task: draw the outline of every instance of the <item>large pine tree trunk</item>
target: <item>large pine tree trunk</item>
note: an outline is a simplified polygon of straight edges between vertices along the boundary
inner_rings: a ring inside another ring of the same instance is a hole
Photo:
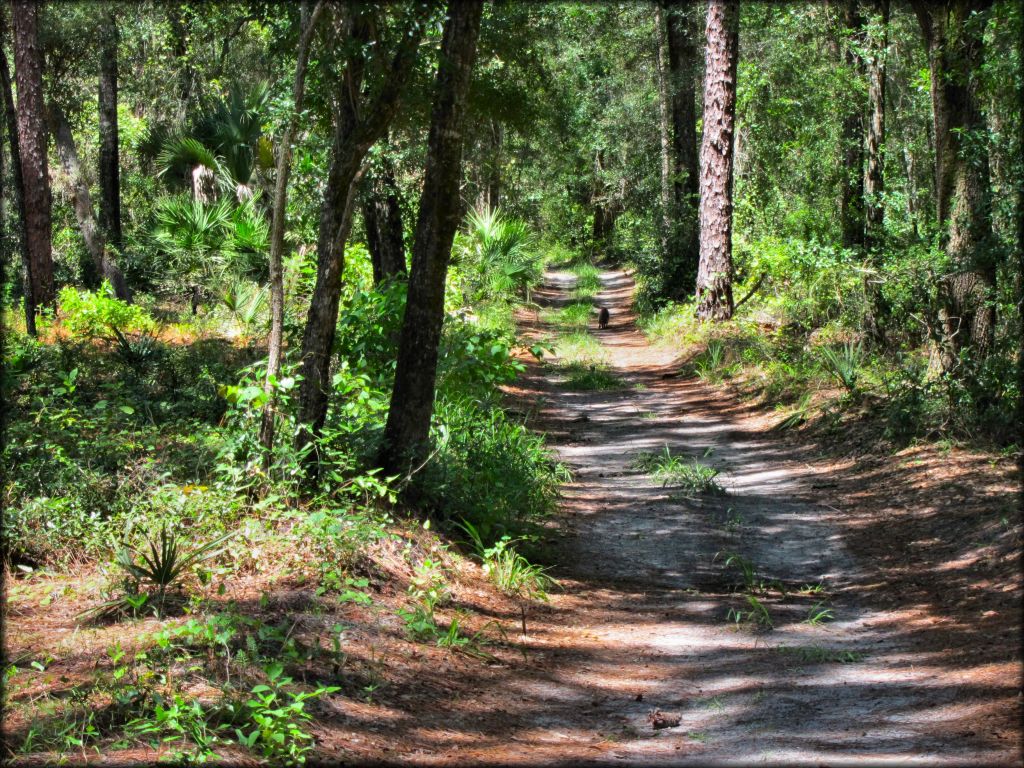
[[[970,349],[976,359],[984,358],[993,344],[996,320],[993,299],[997,269],[991,246],[990,194],[988,158],[985,143],[972,138],[983,135],[986,128],[978,100],[978,75],[983,59],[984,16],[992,0],[949,0],[941,4],[914,0],[913,5],[923,32],[929,61],[935,142],[935,172],[937,217],[944,234],[945,249],[955,273],[944,278],[940,287],[944,306],[939,317],[943,330],[941,361],[945,371],[955,367],[961,350]]]
[[[685,13],[685,4],[672,4],[667,9],[667,22],[674,166],[672,172],[675,210],[674,251],[679,263],[679,285],[670,286],[670,291],[676,298],[693,294],[699,258],[699,231],[698,220],[699,186],[697,137],[696,86],[700,73],[700,49],[695,28]]]
[[[70,191],[73,208],[86,246],[98,275],[109,283],[118,299],[130,303],[131,295],[122,272],[107,247],[104,236],[95,218],[88,185],[83,177],[75,143],[69,123],[59,106],[52,104],[49,111],[59,157],[66,177],[67,186]]]
[[[868,301],[866,329],[877,341],[883,341],[883,324],[887,312],[880,289],[880,281],[877,271],[879,266],[877,250],[883,234],[884,216],[883,194],[884,183],[883,151],[885,140],[885,102],[886,52],[888,45],[889,0],[875,0],[872,22],[870,28],[870,55],[867,61],[869,116],[866,150],[865,195],[865,243],[869,265],[877,274],[866,274],[865,285]]]
[[[673,164],[671,134],[671,119],[668,52],[666,25],[661,1],[654,4],[655,20],[655,51],[659,116],[660,150],[660,181],[662,225],[660,234],[662,258],[667,264],[674,260],[673,247],[675,239],[673,233],[676,208],[674,201],[672,176]]]
[[[321,431],[327,413],[330,382],[330,362],[339,308],[345,244],[350,230],[357,186],[365,156],[374,143],[384,134],[398,110],[400,97],[414,66],[429,6],[423,5],[402,36],[384,82],[370,104],[358,104],[365,63],[362,51],[366,46],[360,45],[349,60],[338,97],[339,109],[329,172],[318,232],[317,277],[308,313],[303,337],[299,405],[300,430],[297,436],[297,449],[304,451]],[[355,19],[352,35],[370,43],[372,31],[365,17],[361,15]],[[310,454],[306,460],[311,475],[316,473],[315,455]]]
[[[697,279],[697,318],[720,320],[731,318],[733,310],[732,279],[732,219],[733,145],[736,99],[736,79],[738,52],[739,0],[709,0],[706,26],[705,77],[700,189],[700,260]]]
[[[406,474],[415,470],[427,455],[431,417],[434,403],[438,352],[444,313],[445,284],[452,243],[461,215],[459,193],[466,106],[482,13],[482,2],[478,0],[451,0],[445,24],[428,143],[428,155],[417,223],[406,310],[403,322],[395,379],[380,460],[386,474]]]
[[[112,12],[104,14],[103,24],[100,33],[100,67],[98,97],[99,133],[100,137],[99,176],[100,195],[99,220],[107,241],[119,251],[124,247],[122,234],[119,165],[118,92],[118,45],[119,35],[116,20]]]
[[[39,4],[31,0],[15,0],[12,4],[12,14],[14,39],[15,78],[18,94],[17,108],[19,145],[25,209],[25,245],[30,266],[31,295],[35,308],[53,306],[56,297],[53,270],[51,230],[51,196],[47,152],[47,137],[42,75],[43,56],[38,33],[38,18]]]
[[[27,334],[33,336],[37,335],[35,320],[35,307],[31,276],[31,267],[26,246],[27,240],[27,228],[24,199],[24,187],[22,177],[16,108],[14,102],[10,69],[3,45],[0,45],[0,87],[2,87],[6,130],[9,143],[15,204],[19,225],[15,236],[21,256],[21,263],[23,294],[23,301]],[[0,7],[0,40],[5,40],[7,36],[5,8]]]
[[[287,188],[291,166],[291,151],[304,101],[305,81],[312,38],[317,24],[324,11],[324,3],[319,1],[311,12],[308,2],[303,2],[300,13],[301,27],[293,85],[292,113],[285,130],[279,141],[269,243],[269,284],[271,321],[268,339],[268,354],[267,371],[264,388],[268,397],[262,413],[259,441],[264,450],[264,465],[269,468],[276,425],[277,390],[274,385],[280,373],[283,350],[284,304],[283,262]]]

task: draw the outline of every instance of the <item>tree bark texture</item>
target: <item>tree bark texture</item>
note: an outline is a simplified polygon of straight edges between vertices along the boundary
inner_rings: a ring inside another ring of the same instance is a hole
[[[362,212],[366,230],[367,246],[370,253],[374,282],[378,284],[393,277],[406,274],[404,235],[398,189],[393,167],[385,155],[369,177],[362,196]]]
[[[914,0],[913,6],[921,26],[929,59],[935,143],[935,176],[937,216],[953,273],[942,279],[940,290],[943,306],[940,316],[944,338],[940,355],[944,369],[952,370],[962,350],[970,348],[977,359],[983,358],[993,345],[996,319],[993,299],[996,277],[996,264],[992,248],[989,165],[985,142],[980,140],[986,128],[978,100],[978,75],[983,59],[984,14],[991,5],[990,0],[948,0],[942,4]]]
[[[865,194],[865,244],[869,266],[877,272],[878,266],[877,250],[883,234],[884,218],[883,194],[884,188],[885,100],[886,63],[888,42],[889,0],[875,0],[869,32],[870,38],[870,55],[867,61],[869,115],[866,149]],[[866,273],[865,286],[868,301],[866,330],[877,341],[882,341],[884,318],[887,312],[880,289],[880,281],[876,274]]]
[[[482,2],[478,0],[453,0],[449,6],[444,29],[428,143],[428,152],[415,238],[407,303],[401,334],[394,387],[382,446],[381,463],[387,474],[410,473],[426,458],[429,445],[429,433],[435,393],[437,359],[444,312],[444,290],[452,243],[461,215],[459,198],[466,105],[482,14]]]
[[[359,103],[365,63],[362,53],[355,53],[348,62],[338,98],[339,105],[331,161],[318,233],[317,276],[303,336],[299,409],[300,430],[297,439],[297,447],[302,450],[312,443],[321,430],[327,414],[330,379],[330,362],[339,308],[345,244],[350,229],[356,189],[364,158],[371,147],[385,132],[398,110],[400,97],[414,67],[427,11],[425,5],[408,31],[403,34],[386,79],[370,103],[364,106]],[[370,42],[370,25],[357,16],[353,26],[353,36]],[[314,472],[314,456],[310,455],[307,466]]]
[[[118,92],[118,49],[119,35],[116,20],[111,11],[104,15],[100,36],[100,64],[98,102],[100,148],[99,159],[99,179],[100,193],[99,222],[108,242],[120,252],[123,247],[121,211],[119,163]]]
[[[679,286],[673,286],[673,293],[679,297],[692,294],[699,260],[699,235],[698,216],[699,192],[696,97],[696,88],[700,75],[700,49],[697,39],[697,32],[684,11],[686,5],[673,3],[668,6],[666,15],[669,59],[673,155],[674,164],[672,172],[675,209],[674,254],[679,263]]]
[[[661,2],[656,2],[654,6],[655,18],[655,52],[659,116],[660,152],[660,189],[662,222],[660,235],[662,260],[669,263],[673,258],[672,252],[675,211],[672,176],[673,167],[670,116],[669,58],[665,17]]]
[[[58,153],[65,176],[73,207],[79,227],[97,274],[111,285],[117,299],[131,302],[131,295],[121,269],[107,247],[103,232],[98,225],[95,217],[88,185],[83,175],[71,128],[62,110],[55,104],[51,104],[49,112]]]
[[[271,321],[268,339],[268,353],[267,372],[264,387],[267,397],[261,418],[260,443],[264,450],[265,467],[269,468],[276,427],[277,398],[274,383],[280,373],[283,347],[284,300],[283,258],[288,179],[290,175],[292,147],[304,101],[305,81],[312,38],[318,22],[324,10],[324,2],[318,2],[311,12],[309,2],[303,2],[300,14],[301,24],[293,86],[292,114],[280,139],[277,159],[269,245],[269,284]]]
[[[842,162],[840,188],[840,220],[842,243],[846,249],[864,246],[864,144],[865,130],[862,103],[847,96],[840,134]],[[840,34],[844,37],[848,35],[863,36],[864,20],[857,7],[857,0],[844,0],[840,5]],[[863,61],[848,42],[840,46],[842,63],[855,74],[863,71]]]
[[[47,151],[47,137],[42,75],[43,56],[38,34],[38,16],[39,4],[31,0],[16,0],[11,4],[14,39],[15,77],[18,93],[17,109],[19,146],[25,210],[25,246],[30,267],[31,295],[35,309],[54,305],[56,296],[54,284],[51,231],[51,197]]]
[[[706,27],[705,71],[703,135],[701,149],[700,208],[700,258],[697,280],[697,318],[723,320],[731,317],[733,310],[732,279],[732,217],[733,145],[736,99],[736,79],[738,51],[739,0],[709,0]]]
[[[17,115],[14,101],[10,68],[2,45],[0,45],[0,87],[2,87],[6,130],[10,149],[10,157],[15,207],[18,218],[18,225],[15,237],[17,241],[17,248],[21,255],[21,270],[24,312],[27,333],[32,336],[37,336],[35,317],[35,306],[32,285],[30,263],[26,246],[27,240],[27,221],[25,212],[24,195],[18,134]],[[0,40],[5,40],[7,36],[5,8],[0,8]]]

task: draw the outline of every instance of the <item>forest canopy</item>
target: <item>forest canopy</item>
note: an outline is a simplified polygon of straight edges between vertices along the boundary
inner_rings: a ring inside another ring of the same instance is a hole
[[[370,552],[406,539],[403,625],[413,639],[468,645],[472,634],[434,620],[445,598],[440,556],[420,540],[429,532],[464,547],[521,612],[547,597],[555,582],[541,563],[570,472],[534,420],[546,401],[509,402],[539,369],[573,392],[620,391],[638,397],[594,334],[633,320],[646,339],[686,358],[665,380],[684,374],[711,386],[731,386],[779,415],[778,432],[842,436],[855,426],[879,452],[945,442],[1012,457],[1024,446],[1024,95],[1021,4],[1007,0],[823,0],[819,2],[386,2],[5,1],[0,6],[2,327],[2,558],[10,574],[101,573],[85,595],[84,623],[198,615],[210,623],[162,644],[229,650],[208,731],[139,722],[189,694],[168,682],[116,684],[108,720],[82,725],[93,692],[59,710],[80,725],[78,746],[167,737],[197,759],[228,743],[272,760],[303,762],[314,748],[302,702],[336,692],[333,682],[290,689],[301,647],[244,612],[229,620],[211,606],[243,576],[284,572],[306,591],[360,606],[370,601]],[[61,754],[73,745],[24,704],[10,749]],[[232,675],[271,711],[270,691],[293,704],[291,731],[230,702]],[[684,470],[666,445],[662,458],[640,457],[634,469],[677,478]],[[629,281],[629,302],[609,313],[607,269]],[[553,272],[573,275],[565,297],[544,305]],[[693,458],[699,493],[721,490]],[[227,637],[256,638],[240,652]]]

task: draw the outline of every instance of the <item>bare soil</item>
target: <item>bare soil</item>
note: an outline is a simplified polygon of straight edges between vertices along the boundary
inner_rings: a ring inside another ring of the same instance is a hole
[[[772,412],[681,374],[676,352],[652,348],[636,328],[630,309],[634,282],[623,272],[607,271],[599,303],[611,309],[610,328],[595,332],[623,386],[603,391],[571,391],[551,365],[532,363],[509,395],[509,407],[526,414],[572,471],[547,557],[562,585],[549,604],[530,607],[527,636],[519,635],[519,605],[494,592],[477,566],[449,557],[428,533],[406,544],[453,568],[453,602],[444,615],[463,610],[463,626],[494,638],[489,662],[408,640],[395,613],[411,574],[400,541],[383,544],[368,572],[374,592],[373,606],[330,603],[287,574],[281,554],[267,551],[222,599],[268,621],[288,620],[297,638],[313,643],[335,622],[345,622],[348,662],[336,681],[328,669],[288,670],[294,678],[342,685],[342,692],[314,702],[317,761],[361,765],[793,764],[838,766],[848,764],[1021,765],[1021,541],[1020,476],[1009,458],[926,446],[876,456],[853,428],[838,439],[772,432]],[[8,592],[6,638],[9,656],[56,657],[36,683],[18,686],[17,704],[69,689],[108,664],[104,650],[117,639],[128,647],[159,625],[153,620],[83,630],[74,621],[97,574],[32,580]],[[665,447],[717,467],[725,494],[699,494],[662,486],[633,465],[638,455]],[[756,595],[773,622],[771,629],[734,621],[733,610],[750,611],[739,570],[724,563],[734,553],[752,564],[759,580],[784,585]],[[535,298],[547,307],[568,303],[573,275],[553,272]],[[117,753],[68,755],[68,762],[150,762],[161,754],[135,748]],[[554,333],[531,311],[519,318],[527,335],[538,339]],[[21,711],[3,722],[10,735],[27,728]],[[806,618],[827,607],[832,618],[813,626]],[[252,756],[222,751],[228,762],[254,763]],[[17,759],[21,765],[53,759],[38,754]]]

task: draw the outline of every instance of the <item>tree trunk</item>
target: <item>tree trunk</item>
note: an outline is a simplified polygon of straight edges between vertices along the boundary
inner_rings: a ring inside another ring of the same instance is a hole
[[[921,26],[928,54],[935,140],[937,218],[944,235],[944,244],[953,272],[942,280],[940,290],[944,305],[940,315],[944,338],[940,354],[944,370],[954,369],[961,351],[970,348],[976,360],[984,357],[993,345],[996,319],[993,298],[997,269],[991,247],[990,191],[988,157],[984,142],[972,139],[983,135],[986,127],[978,101],[978,75],[983,59],[983,15],[991,4],[990,0],[950,0],[940,5],[914,0],[913,6]]]
[[[303,2],[300,13],[301,27],[293,85],[293,97],[292,114],[279,141],[269,243],[269,281],[271,325],[268,340],[268,353],[267,372],[264,387],[267,398],[262,414],[259,441],[264,450],[264,467],[270,468],[276,424],[277,391],[275,384],[281,369],[284,317],[284,293],[283,262],[287,188],[291,165],[291,154],[299,117],[303,108],[305,80],[312,37],[318,21],[324,10],[324,3],[319,1],[310,13],[308,2]]]
[[[673,192],[675,208],[674,251],[679,263],[678,271],[679,285],[670,288],[677,297],[693,294],[699,259],[699,236],[698,215],[699,193],[698,158],[696,127],[696,86],[700,73],[700,50],[693,25],[684,12],[685,5],[676,5],[668,7],[667,20],[673,144]]]
[[[732,277],[732,221],[733,141],[735,117],[738,49],[739,0],[709,0],[706,26],[705,77],[700,192],[700,259],[697,280],[697,318],[723,320],[731,317],[733,312]]]
[[[38,18],[39,4],[31,0],[15,0],[12,5],[15,70],[15,77],[18,93],[17,107],[19,144],[25,211],[25,245],[28,259],[32,301],[36,309],[54,304],[56,298],[53,271],[51,231],[51,196],[47,152],[47,137],[42,75],[43,56],[38,34]]]
[[[877,341],[883,341],[883,326],[887,310],[880,289],[881,282],[877,272],[879,265],[877,250],[883,234],[884,216],[883,194],[884,190],[884,175],[883,152],[885,140],[885,95],[886,61],[888,42],[889,0],[875,0],[872,23],[870,29],[870,56],[867,62],[869,113],[869,121],[867,137],[867,158],[865,180],[865,243],[869,268],[875,269],[875,274],[867,273],[864,278],[868,304],[866,322],[866,330]]]
[[[459,190],[466,106],[482,13],[482,0],[453,0],[449,6],[444,30],[429,137],[425,175],[418,217],[407,303],[402,329],[395,379],[380,460],[386,474],[411,474],[427,457],[431,417],[435,394],[437,358],[444,313],[444,291],[452,243],[460,218]]]
[[[3,45],[0,45],[0,87],[2,87],[6,130],[10,149],[10,157],[15,207],[18,217],[18,226],[14,235],[21,258],[22,284],[24,310],[27,334],[36,337],[35,311],[30,264],[26,246],[27,240],[27,222],[25,208],[16,110],[14,102],[10,70]],[[7,39],[5,9],[0,6],[0,42]]]
[[[105,14],[100,35],[100,67],[98,101],[99,132],[100,138],[99,171],[100,198],[99,215],[100,225],[108,243],[112,245],[120,252],[123,247],[121,216],[119,166],[118,89],[118,45],[119,35],[116,20],[111,11]]]
[[[654,28],[655,34],[655,50],[657,85],[659,109],[660,157],[660,182],[662,223],[660,235],[662,260],[666,263],[670,263],[674,260],[672,250],[675,239],[672,235],[676,210],[673,198],[672,170],[673,166],[670,121],[668,56],[666,37],[666,26],[661,2],[656,2],[654,6],[655,18]]]
[[[843,248],[856,248],[864,245],[864,139],[865,135],[862,104],[849,97],[844,100],[846,109],[842,119],[840,139],[841,145],[840,221]],[[843,34],[863,35],[864,20],[857,10],[857,0],[845,0],[840,7],[840,22]],[[863,69],[863,61],[847,41],[841,48],[841,60],[848,69],[859,74]]]
[[[362,210],[366,231],[367,245],[371,258],[374,282],[378,284],[397,275],[404,275],[406,271],[404,236],[398,189],[391,163],[384,152],[380,166],[366,184],[362,200]]]
[[[49,112],[59,157],[66,176],[74,210],[83,238],[98,275],[110,284],[117,299],[130,303],[131,295],[122,272],[107,249],[103,234],[95,218],[88,185],[83,177],[75,143],[70,126],[61,108],[55,104],[51,104]]]
[[[188,32],[183,14],[185,9],[184,4],[176,2],[168,6],[168,20],[171,28],[172,46],[172,53],[178,62],[178,68],[179,122],[183,122],[187,115],[191,100],[193,85],[195,78],[195,71],[190,61],[188,47]]]
[[[1014,295],[1018,312],[1018,360],[1017,371],[1018,375],[1017,430],[1017,446],[1024,445],[1024,174],[1018,174],[1016,181],[1016,245],[1017,269]],[[1017,124],[1018,132],[1017,151],[1024,151],[1024,119],[1018,119]],[[1018,83],[1018,104],[1024,104],[1024,78],[1019,78]],[[1018,39],[1018,61],[1024,61],[1024,40]],[[1018,452],[1018,469],[1024,469],[1024,453]]]
[[[371,103],[365,106],[358,103],[365,64],[362,45],[349,61],[338,98],[339,108],[330,167],[318,234],[318,260],[317,277],[303,335],[299,413],[300,428],[296,447],[303,452],[320,432],[327,414],[331,356],[340,300],[345,244],[349,232],[356,188],[364,157],[372,146],[385,132],[398,110],[400,97],[417,59],[418,47],[429,6],[422,6],[401,39],[386,80]],[[370,30],[364,19],[356,19],[352,35],[370,42]],[[315,474],[315,457],[310,453],[306,460],[310,474]]]
[[[501,206],[501,182],[502,154],[504,142],[504,127],[497,119],[491,119],[489,127],[489,145],[490,155],[486,167],[486,184],[485,188],[487,207],[491,210],[495,210]]]

